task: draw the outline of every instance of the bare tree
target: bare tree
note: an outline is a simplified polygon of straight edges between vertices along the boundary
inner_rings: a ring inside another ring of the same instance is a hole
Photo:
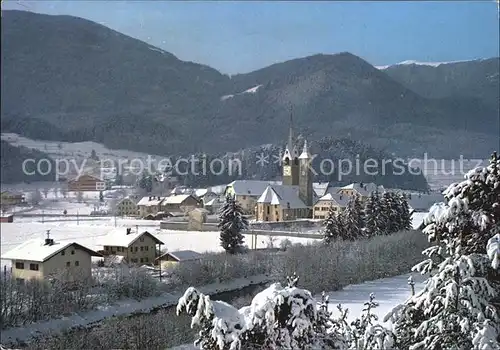
[[[65,198],[66,199],[68,194],[68,190],[66,186],[67,185],[64,185],[60,187],[60,191],[63,196],[63,198]]]
[[[35,206],[37,205],[41,202],[42,198],[42,196],[39,190],[37,189],[36,189],[32,191],[29,196],[29,202],[32,203],[30,204]]]
[[[58,187],[54,187],[53,189],[54,197],[57,199],[59,196],[59,189]]]
[[[78,202],[78,203],[82,203],[84,200],[83,192],[82,191],[78,191],[76,194],[76,198]]]

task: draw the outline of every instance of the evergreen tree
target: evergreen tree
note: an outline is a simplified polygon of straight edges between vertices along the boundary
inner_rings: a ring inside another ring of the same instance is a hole
[[[147,193],[151,193],[152,191],[153,185],[153,181],[152,176],[147,173],[148,172],[143,172],[141,179],[139,181],[139,186],[140,188],[145,190]]]
[[[93,148],[91,151],[91,154],[89,158],[96,161],[99,161],[99,157],[98,157],[96,152]]]
[[[408,230],[412,229],[412,216],[410,212],[409,205],[404,194],[398,197],[399,199],[399,230]]]
[[[385,219],[384,226],[384,230],[386,234],[394,233],[400,230],[400,213],[399,202],[396,194],[391,192],[385,192],[382,197],[380,210],[384,214],[381,216]]]
[[[361,203],[359,197],[353,197],[349,202],[343,216],[344,220],[344,224],[345,236],[348,239],[354,240],[360,237],[364,224],[363,212]]]
[[[332,206],[329,210],[328,216],[324,223],[324,227],[325,227],[323,235],[324,235],[324,243],[329,244],[335,239],[343,237],[343,232],[341,232],[341,228],[340,215],[335,212]]]
[[[393,310],[385,319],[391,318],[394,324],[399,348],[439,350],[444,349],[498,349],[500,337],[500,273],[498,263],[498,255],[500,235],[500,161],[495,153],[489,167],[473,169],[466,176],[466,180],[457,184],[450,185],[444,193],[445,202],[434,206],[424,222],[425,226],[424,231],[434,245],[423,252],[429,258],[415,266],[414,270],[431,275],[424,289]]]
[[[99,194],[99,200],[102,204],[104,202],[104,198],[103,191],[100,191]]]
[[[221,231],[220,238],[221,246],[229,253],[234,254],[241,250],[244,242],[244,238],[242,231],[248,230],[248,220],[243,214],[243,210],[233,196],[227,196],[226,201],[220,211],[219,217],[220,219],[218,226]]]
[[[385,211],[382,206],[382,204],[378,192],[372,192],[365,204],[365,208],[364,212],[365,218],[365,234],[369,237],[382,234],[385,232],[387,223]]]

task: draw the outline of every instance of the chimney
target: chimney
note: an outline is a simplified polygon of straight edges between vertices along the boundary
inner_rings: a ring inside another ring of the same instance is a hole
[[[363,187],[363,183],[361,181],[360,186],[362,189]]]
[[[149,196],[149,201],[151,201],[151,196]]]
[[[160,196],[157,197],[158,201],[160,200]]]
[[[45,240],[45,244],[43,245],[48,246],[52,246],[54,244],[54,240],[50,238],[50,230],[46,230],[48,231],[46,233],[47,237]]]
[[[131,228],[127,228],[126,231],[126,235],[132,234],[131,233]]]

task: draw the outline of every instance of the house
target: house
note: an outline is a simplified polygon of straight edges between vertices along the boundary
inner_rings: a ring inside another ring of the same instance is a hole
[[[102,180],[95,176],[88,174],[84,174],[68,181],[68,191],[80,192],[91,191],[102,191],[106,189],[106,183]]]
[[[213,214],[217,213],[224,204],[224,201],[218,197],[216,197],[207,202],[204,203],[204,208],[210,213],[208,214]]]
[[[126,197],[119,201],[116,206],[116,215],[121,216],[135,216],[139,215],[139,210],[137,205],[136,200],[130,197]]]
[[[246,214],[250,214],[255,215],[255,208],[258,200],[269,185],[274,183],[269,181],[245,180],[235,180],[226,186],[224,194],[226,196],[234,196],[236,200],[242,208]]]
[[[314,204],[313,211],[313,219],[327,219],[328,215],[331,208],[338,214],[342,212],[347,206],[351,197],[346,196],[342,194],[336,193],[327,193],[322,197]]]
[[[130,228],[121,228],[112,231],[105,236],[101,242],[104,255],[114,255],[123,256],[126,261],[130,264],[153,264],[157,256],[156,252],[164,243],[152,234],[146,231],[139,233],[139,231],[134,231]]]
[[[139,216],[143,218],[150,214],[157,215],[155,214],[162,210],[161,203],[163,202],[164,198],[159,196],[146,196],[139,200],[138,204],[137,202],[137,207],[139,212]]]
[[[359,196],[362,200],[366,200],[372,193],[377,191],[381,194],[385,192],[384,186],[378,186],[373,183],[353,183],[346,186],[341,187],[338,191],[339,194],[345,195],[350,197]]]
[[[2,207],[9,206],[22,205],[26,203],[25,197],[23,193],[6,191],[2,191],[0,196],[0,203]]]
[[[0,216],[0,222],[3,223],[12,223],[13,221],[13,214],[4,214]]]
[[[175,195],[167,197],[163,201],[161,206],[163,211],[174,212],[184,212],[186,213],[194,209],[202,206],[201,201],[197,199],[197,198],[190,194],[183,194],[181,195]]]
[[[413,194],[406,194],[405,196],[410,208],[410,211],[419,212],[428,212],[432,206],[436,203],[445,202],[444,194],[439,193],[433,193],[427,194],[419,193]]]
[[[180,263],[192,262],[201,260],[202,255],[196,252],[189,250],[184,250],[182,251],[168,252],[162,255],[156,259],[161,265],[161,267],[167,269],[175,266]]]
[[[92,278],[91,269],[91,257],[102,257],[102,255],[86,247],[75,242],[58,242],[51,238],[47,233],[48,238],[44,239],[35,239],[29,240],[3,255],[2,259],[12,260],[12,276],[17,280],[21,282],[32,279],[42,280],[51,278],[67,282],[88,281]]]

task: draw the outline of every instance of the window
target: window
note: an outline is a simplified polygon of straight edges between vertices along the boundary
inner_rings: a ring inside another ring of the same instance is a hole
[[[149,261],[147,256],[146,258],[145,256],[144,261],[147,262]]]
[[[16,262],[15,266],[17,270],[18,269],[24,269],[24,263],[20,262]]]
[[[143,251],[144,249],[144,247],[142,245],[140,248],[140,251]]]
[[[242,196],[242,200],[246,200],[246,196]]]
[[[71,255],[74,255],[75,253],[75,251],[73,249],[71,252]]]
[[[75,261],[75,266],[79,266],[79,261]]]
[[[64,256],[65,255],[65,251],[63,251],[65,250],[61,251],[61,255]]]
[[[269,216],[270,212],[270,208],[271,207],[267,206],[267,213]]]
[[[143,263],[143,258],[140,258],[140,262]]]
[[[144,237],[142,237],[138,240],[140,240],[140,242],[144,242]]]
[[[145,246],[145,251],[148,251],[149,247],[147,246]]]
[[[32,264],[34,263],[30,264],[30,270],[34,271],[38,271],[39,269],[39,265],[37,264]]]
[[[117,247],[117,251],[120,252],[121,251],[121,247]]]
[[[136,245],[135,250],[136,253],[138,251],[138,247]]]
[[[70,262],[66,262],[66,267],[70,267]]]
[[[105,251],[109,251],[109,246],[105,246]]]

